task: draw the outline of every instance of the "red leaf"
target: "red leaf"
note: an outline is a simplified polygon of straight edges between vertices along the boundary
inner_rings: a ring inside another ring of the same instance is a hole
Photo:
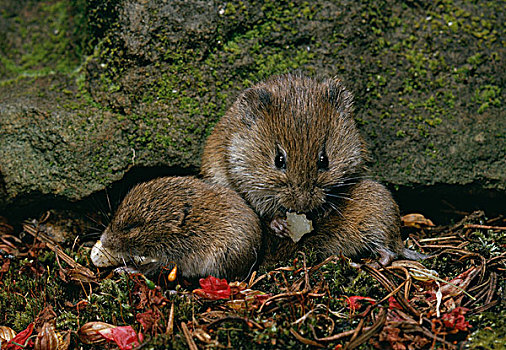
[[[143,337],[142,333],[137,334],[134,329],[130,326],[123,326],[102,330],[99,331],[100,335],[109,341],[115,342],[121,350],[130,350],[135,346],[139,346],[139,342],[143,342]]]
[[[149,311],[142,313],[137,314],[136,316],[136,320],[142,325],[145,332],[152,331],[150,332],[155,332],[155,331],[158,326],[159,321],[161,317],[161,315],[157,312],[153,310],[149,310]]]
[[[231,288],[226,279],[219,279],[212,276],[208,276],[207,278],[198,280],[202,289],[196,289],[192,292],[204,298],[212,300],[226,299],[230,298],[231,292]]]
[[[394,309],[398,309],[402,310],[403,309],[402,307],[392,295],[388,300],[389,304],[389,308],[390,310]]]
[[[361,307],[361,303],[358,301],[361,300],[367,301],[370,302],[373,306],[376,302],[376,300],[372,298],[368,297],[356,296],[352,296],[350,297],[345,297],[349,307],[352,311],[356,311],[355,310],[360,308]]]
[[[462,331],[466,331],[472,326],[465,319],[465,315],[469,309],[462,307],[456,307],[450,312],[443,315],[442,318],[445,327]]]
[[[27,328],[19,333],[13,338],[9,341],[5,347],[6,350],[19,350],[23,349],[25,345],[31,345],[32,341],[31,340],[26,344],[25,344],[27,340],[31,335],[33,331],[34,327],[34,323],[30,323]],[[24,346],[15,345],[19,344]]]

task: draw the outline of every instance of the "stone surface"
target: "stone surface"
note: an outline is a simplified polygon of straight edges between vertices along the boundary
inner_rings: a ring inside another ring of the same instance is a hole
[[[0,10],[0,28],[9,34],[0,39],[0,207],[47,200],[47,196],[77,201],[107,187],[133,168],[161,166],[193,173],[198,167],[202,144],[212,127],[241,90],[269,75],[297,70],[309,75],[341,77],[356,97],[356,119],[371,149],[371,168],[373,176],[392,186],[458,185],[504,193],[506,186],[506,117],[504,111],[504,21],[501,2],[485,1],[474,3],[454,0],[435,4],[406,1],[355,2],[351,1],[280,2],[276,1],[161,1],[5,1]]]

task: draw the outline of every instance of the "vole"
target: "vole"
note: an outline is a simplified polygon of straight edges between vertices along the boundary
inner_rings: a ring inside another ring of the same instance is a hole
[[[421,255],[404,247],[400,237],[400,219],[399,210],[389,191],[379,183],[368,179],[366,166],[367,150],[353,118],[353,96],[337,78],[322,81],[298,75],[287,74],[270,78],[244,91],[217,124],[205,144],[202,160],[201,174],[206,181],[228,187],[240,194],[259,215],[264,225],[270,232],[266,237],[267,260],[285,258],[301,247],[311,247],[322,255],[341,254],[352,258],[372,253],[379,255],[379,262],[387,266],[394,258],[401,256],[417,260]],[[296,243],[289,239],[293,232],[287,217],[292,214],[298,216],[311,224],[308,232]]]
[[[154,274],[160,272],[162,268],[175,263],[181,276],[191,279],[211,275],[217,277],[245,277],[255,264],[261,243],[261,230],[259,218],[238,194],[224,186],[206,183],[194,177],[163,177],[137,185],[129,191],[120,204],[112,220],[102,234],[91,254],[92,261],[96,266],[127,265],[127,271],[138,271],[147,274]]]

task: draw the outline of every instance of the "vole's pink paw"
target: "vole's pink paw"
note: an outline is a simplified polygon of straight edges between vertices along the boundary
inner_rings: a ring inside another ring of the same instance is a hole
[[[277,216],[270,222],[270,227],[272,231],[276,234],[276,236],[283,238],[289,238],[291,237],[291,233],[289,229],[285,218]]]

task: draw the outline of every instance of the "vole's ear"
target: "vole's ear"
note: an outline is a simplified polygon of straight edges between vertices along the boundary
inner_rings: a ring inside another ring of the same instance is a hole
[[[272,95],[269,91],[264,88],[260,87],[254,87],[245,90],[239,97],[237,101],[237,107],[241,116],[241,120],[244,124],[249,125],[254,124],[258,118],[262,117],[270,107],[272,103]]]
[[[348,113],[352,111],[353,105],[353,96],[351,92],[347,90],[340,79],[336,77],[329,79],[325,82],[327,86],[327,92],[326,90],[327,97],[330,103],[336,107],[340,112],[344,112]]]

